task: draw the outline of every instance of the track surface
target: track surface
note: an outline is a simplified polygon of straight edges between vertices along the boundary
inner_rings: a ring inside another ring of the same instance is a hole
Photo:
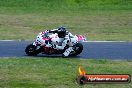
[[[82,53],[78,56],[76,58],[93,59],[117,59],[132,60],[132,43],[130,42],[86,42],[88,43],[83,43],[84,47],[84,49]],[[26,46],[32,42],[22,41],[0,41],[0,57],[27,57],[24,51]],[[40,54],[36,57],[50,57],[50,56]],[[51,57],[52,57],[56,57],[52,55]]]

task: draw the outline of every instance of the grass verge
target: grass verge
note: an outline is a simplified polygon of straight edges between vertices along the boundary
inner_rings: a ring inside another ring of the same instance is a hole
[[[132,1],[130,0],[82,0],[84,1],[78,0],[48,0],[38,0],[36,1],[32,0],[26,1],[28,0],[1,0],[0,3],[0,39],[4,39],[4,40],[8,39],[23,40],[32,40],[36,37],[39,32],[49,29],[57,28],[59,26],[66,26],[70,32],[71,31],[74,34],[79,34],[84,35],[86,36],[88,40],[109,40],[128,41],[132,41],[132,21]]]
[[[84,67],[88,74],[102,73],[107,74],[131,74],[132,76],[132,69],[131,71],[132,66],[132,62],[130,61],[118,61],[104,60],[98,60],[88,59],[90,60],[83,59],[79,59],[71,58],[67,59],[61,58],[43,58],[41,57],[35,58],[28,57],[30,58],[1,58],[0,61],[0,87],[3,88],[107,88],[131,88],[132,86],[132,84],[131,83],[127,84],[90,84],[81,86],[77,84],[76,85],[75,79],[78,73],[78,66],[81,65]]]

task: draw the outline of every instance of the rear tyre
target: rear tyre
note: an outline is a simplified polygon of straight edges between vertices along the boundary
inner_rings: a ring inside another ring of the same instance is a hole
[[[26,54],[29,56],[35,56],[39,53],[36,51],[36,46],[35,46],[31,44],[27,46],[25,50]]]

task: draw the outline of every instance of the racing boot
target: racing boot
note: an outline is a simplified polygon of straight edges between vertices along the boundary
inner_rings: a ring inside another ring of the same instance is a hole
[[[72,47],[69,47],[69,49],[68,47],[62,55],[62,57],[68,57],[71,52],[74,51]]]

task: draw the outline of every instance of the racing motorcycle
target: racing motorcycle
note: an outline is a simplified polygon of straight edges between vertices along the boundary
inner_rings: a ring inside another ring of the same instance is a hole
[[[43,36],[43,40],[45,40],[45,44],[43,44],[41,40],[42,38],[42,34],[45,34],[43,33],[39,34],[32,44],[27,45],[26,49],[25,50],[25,51],[28,56],[35,56],[40,53],[45,54],[51,55],[52,54],[61,54],[65,52],[65,50],[69,47],[68,43],[63,50],[59,50],[54,47],[54,46],[58,44],[58,45],[62,43],[59,41],[59,38],[57,34],[52,34],[47,37],[48,36],[44,37]],[[76,56],[80,54],[82,52],[83,48],[82,42],[85,41],[86,41],[86,37],[82,35],[72,35],[74,36],[70,36],[71,41],[70,41],[72,44],[73,51],[71,52],[70,52],[69,56]]]

